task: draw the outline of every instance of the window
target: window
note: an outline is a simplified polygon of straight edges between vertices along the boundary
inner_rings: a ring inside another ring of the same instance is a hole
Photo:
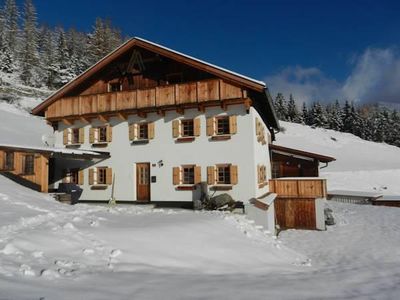
[[[67,183],[79,184],[79,169],[66,169],[64,175],[64,182]]]
[[[198,118],[194,118],[196,119],[191,119],[175,120],[172,122],[173,136],[175,138],[183,140],[187,140],[187,138],[189,138],[193,141],[195,137],[200,136],[200,119]]]
[[[79,142],[79,128],[75,128],[71,130],[71,140],[70,138],[71,144],[78,144]]]
[[[213,137],[218,137],[215,139],[229,139],[231,134],[232,135],[237,133],[237,116],[233,115],[234,116],[222,116],[207,118],[207,135]]]
[[[101,168],[97,168],[97,184],[106,184],[106,170],[107,172],[106,168],[102,167]]]
[[[180,134],[184,137],[190,137],[194,136],[194,124],[193,119],[189,119],[191,120],[182,120],[181,123],[181,130],[182,134]]]
[[[105,143],[111,142],[112,134],[112,127],[110,126],[104,126],[100,127],[96,127],[90,128],[90,143],[92,144]]]
[[[129,138],[131,141],[144,142],[154,138],[154,133],[155,129],[154,122],[149,122],[151,123],[138,123],[130,124],[129,127]]]
[[[122,91],[122,84],[118,82],[112,82],[114,83],[109,83],[109,92],[115,92]]]
[[[185,185],[193,185],[197,184],[201,182],[201,168],[200,166],[192,165],[181,165],[183,166],[173,168],[173,184],[176,185],[182,185],[183,188],[186,188]]]
[[[148,139],[148,124],[138,124],[138,139],[144,140]]]
[[[228,165],[220,165],[218,166],[217,167],[217,184],[230,184],[231,182],[230,166]]]
[[[28,154],[30,155],[27,155],[23,156],[24,161],[23,162],[23,171],[24,175],[33,175],[34,173],[34,155]]]
[[[14,152],[5,152],[5,170],[14,170]]]
[[[95,168],[90,168],[89,171],[89,185],[102,185],[100,186],[107,185],[111,185],[112,183],[112,168],[106,167],[97,167]]]
[[[63,141],[64,145],[73,145],[82,144],[84,141],[84,128],[68,128],[66,129],[65,129],[63,135],[64,133]]]
[[[182,183],[185,184],[194,184],[195,180],[194,175],[194,166],[183,166],[182,169]]]

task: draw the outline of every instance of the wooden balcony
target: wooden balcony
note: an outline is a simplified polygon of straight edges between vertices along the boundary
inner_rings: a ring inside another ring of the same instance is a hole
[[[327,192],[326,179],[314,178],[302,178],[286,178],[274,179],[269,181],[270,185],[270,192],[278,194],[278,198],[293,198],[297,199],[304,198],[326,198]]]
[[[156,111],[173,107],[180,107],[202,105],[212,102],[222,102],[237,99],[247,99],[247,91],[239,87],[230,84],[219,79],[208,80],[163,86],[153,88],[136,90],[104,93],[100,94],[82,95],[74,97],[68,97],[62,98],[50,105],[47,110],[45,115],[47,119],[57,119],[78,116],[93,115],[107,113],[129,112],[140,111]]]

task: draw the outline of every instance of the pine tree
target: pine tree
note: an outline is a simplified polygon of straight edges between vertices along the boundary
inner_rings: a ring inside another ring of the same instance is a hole
[[[24,6],[23,33],[23,47],[21,51],[21,74],[20,76],[24,83],[27,84],[36,85],[39,80],[35,76],[37,73],[37,68],[39,64],[38,51],[38,38],[37,19],[36,10],[31,0],[26,0]]]
[[[57,28],[57,43],[55,55],[54,69],[56,74],[55,76],[54,83],[56,87],[60,87],[70,81],[75,75],[71,67],[69,50],[68,49],[66,38],[63,28]]]
[[[311,126],[326,128],[328,127],[328,122],[327,117],[325,113],[325,111],[322,107],[322,106],[319,102],[315,102],[312,107],[311,109],[310,116],[310,120]]]
[[[301,123],[301,119],[294,99],[292,95],[293,94],[290,94],[289,101],[287,107],[287,118],[289,122],[300,123]]]
[[[309,118],[309,112],[307,106],[305,102],[304,101],[302,107],[301,120],[302,118],[302,123],[306,125],[310,125]]]
[[[15,65],[17,60],[17,51],[18,47],[17,42],[19,32],[18,21],[19,17],[19,13],[17,5],[15,0],[6,0],[2,14],[2,27],[3,27],[2,31],[3,39],[1,47],[1,56],[2,60],[1,66],[2,71],[11,72],[15,69]]]
[[[287,103],[283,95],[284,94],[278,93],[275,99],[274,104],[275,109],[277,116],[279,120],[286,121],[288,120],[287,115],[288,117],[287,104]]]
[[[342,109],[338,100],[336,100],[334,104],[330,106],[330,111],[328,114],[328,118],[329,128],[337,131],[341,131],[343,128],[343,113]]]

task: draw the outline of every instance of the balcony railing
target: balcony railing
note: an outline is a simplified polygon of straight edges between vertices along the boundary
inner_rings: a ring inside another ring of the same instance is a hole
[[[74,116],[78,116],[108,112],[115,112],[131,110],[138,110],[150,108],[161,108],[171,106],[177,106],[185,104],[190,104],[203,103],[211,101],[219,101],[233,99],[247,98],[247,92],[241,88],[218,79],[208,80],[163,86],[145,89],[85,95],[61,98],[49,106],[46,115],[47,119]]]
[[[279,198],[325,198],[327,194],[326,180],[318,178],[282,178],[270,180],[270,192],[277,193]]]

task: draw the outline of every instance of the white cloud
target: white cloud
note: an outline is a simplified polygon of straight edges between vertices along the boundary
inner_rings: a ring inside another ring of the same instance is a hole
[[[310,68],[304,68],[300,66],[288,67],[283,70],[279,73],[265,78],[266,83],[271,89],[272,93],[282,92],[287,96],[291,92],[298,102],[326,101],[329,102],[336,99],[346,99],[359,102],[383,102],[400,103],[400,54],[398,50],[394,48],[382,49],[377,49],[367,48],[362,55],[357,56],[353,62],[353,67],[348,77],[342,83],[336,80],[327,76],[319,69],[314,67]]]

